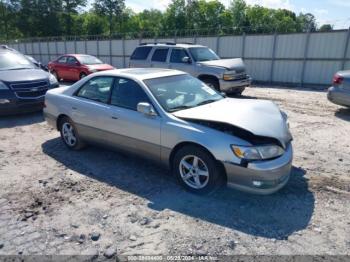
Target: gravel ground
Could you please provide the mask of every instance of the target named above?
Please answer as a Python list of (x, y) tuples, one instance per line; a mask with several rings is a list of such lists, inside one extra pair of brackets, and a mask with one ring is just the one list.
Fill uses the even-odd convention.
[(195, 196), (182, 190), (167, 171), (140, 159), (94, 147), (78, 152), (70, 152), (60, 140), (59, 133), (47, 126), (41, 113), (0, 118), (0, 254), (61, 254), (72, 255), (83, 254), (91, 256), (110, 257), (116, 255), (149, 255), (158, 254), (175, 255), (284, 254), (295, 254), (350, 255), (350, 110), (333, 105), (327, 101), (325, 92), (279, 88), (255, 87), (245, 91), (244, 99), (262, 98), (274, 100), (289, 115), (291, 128), (294, 138), (295, 158), (291, 180), (283, 190), (271, 196), (254, 196), (225, 188), (212, 196)]

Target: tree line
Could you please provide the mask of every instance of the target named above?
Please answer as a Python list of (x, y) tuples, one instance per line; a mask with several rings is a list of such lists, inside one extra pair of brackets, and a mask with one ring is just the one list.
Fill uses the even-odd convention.
[(99, 35), (112, 36), (118, 34), (147, 37), (168, 36), (191, 34), (206, 34), (213, 33), (217, 34), (234, 33), (288, 33), (314, 31), (329, 31), (334, 28), (328, 24), (318, 27), (314, 14), (308, 13), (297, 14), (287, 9), (272, 9), (257, 5), (250, 6), (243, 0), (233, 0), (227, 8), (219, 0), (173, 0), (164, 12), (154, 9), (147, 10), (137, 13), (125, 6), (125, 0), (94, 0), (88, 9), (88, 0), (1, 0), (0, 5), (0, 39), (12, 39), (38, 37), (88, 35)]

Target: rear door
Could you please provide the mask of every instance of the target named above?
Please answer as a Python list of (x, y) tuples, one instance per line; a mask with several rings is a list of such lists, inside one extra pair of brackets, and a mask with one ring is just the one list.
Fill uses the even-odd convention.
[(59, 77), (59, 78), (66, 79), (66, 68), (67, 56), (61, 56), (55, 63), (54, 70), (55, 70)]
[(111, 91), (114, 81), (114, 77), (108, 76), (97, 76), (86, 82), (76, 93), (71, 104), (71, 115), (72, 119), (76, 125), (79, 133), (83, 138), (105, 144), (109, 144), (108, 133), (106, 130), (106, 123), (110, 122), (110, 105), (108, 104), (110, 97)]
[(158, 68), (169, 68), (168, 59), (169, 48), (167, 47), (156, 47), (154, 51), (151, 58), (151, 67)]
[(149, 56), (150, 53), (152, 49), (152, 46), (141, 46), (136, 48), (130, 58), (129, 67), (150, 67)]
[(66, 67), (66, 79), (73, 80), (79, 80), (80, 78), (80, 64), (76, 58), (72, 56), (68, 56), (67, 58)]

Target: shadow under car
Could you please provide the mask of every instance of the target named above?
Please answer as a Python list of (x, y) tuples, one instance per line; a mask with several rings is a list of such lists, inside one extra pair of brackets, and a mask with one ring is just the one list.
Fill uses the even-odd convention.
[(208, 196), (199, 196), (187, 192), (175, 183), (175, 179), (171, 176), (169, 171), (151, 163), (132, 156), (126, 155), (96, 147), (89, 147), (82, 151), (70, 151), (58, 137), (42, 144), (43, 152), (70, 169), (94, 179), (139, 196), (150, 201), (148, 207), (155, 210), (169, 209), (194, 218), (204, 220), (214, 224), (243, 232), (247, 234), (269, 238), (284, 239), (295, 232), (306, 228), (313, 214), (315, 200), (313, 193), (309, 191), (304, 169), (293, 167), (291, 178), (287, 186), (275, 194), (266, 196), (248, 194), (229, 189), (223, 188), (217, 192)]

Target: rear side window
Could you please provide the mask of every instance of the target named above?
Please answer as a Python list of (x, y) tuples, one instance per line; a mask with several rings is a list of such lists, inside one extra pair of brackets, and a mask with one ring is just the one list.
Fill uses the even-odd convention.
[(152, 57), (152, 61), (159, 62), (165, 62), (167, 57), (168, 51), (170, 49), (166, 48), (161, 48), (163, 49), (158, 49), (154, 52)]
[(148, 56), (152, 48), (152, 47), (147, 46), (145, 47), (138, 47), (136, 48), (131, 56), (131, 59), (138, 60), (143, 60), (147, 59)]
[(107, 103), (109, 99), (110, 94), (113, 84), (114, 78), (112, 77), (95, 77), (90, 80), (82, 86), (76, 95), (79, 97), (81, 97), (95, 101), (103, 103)]

